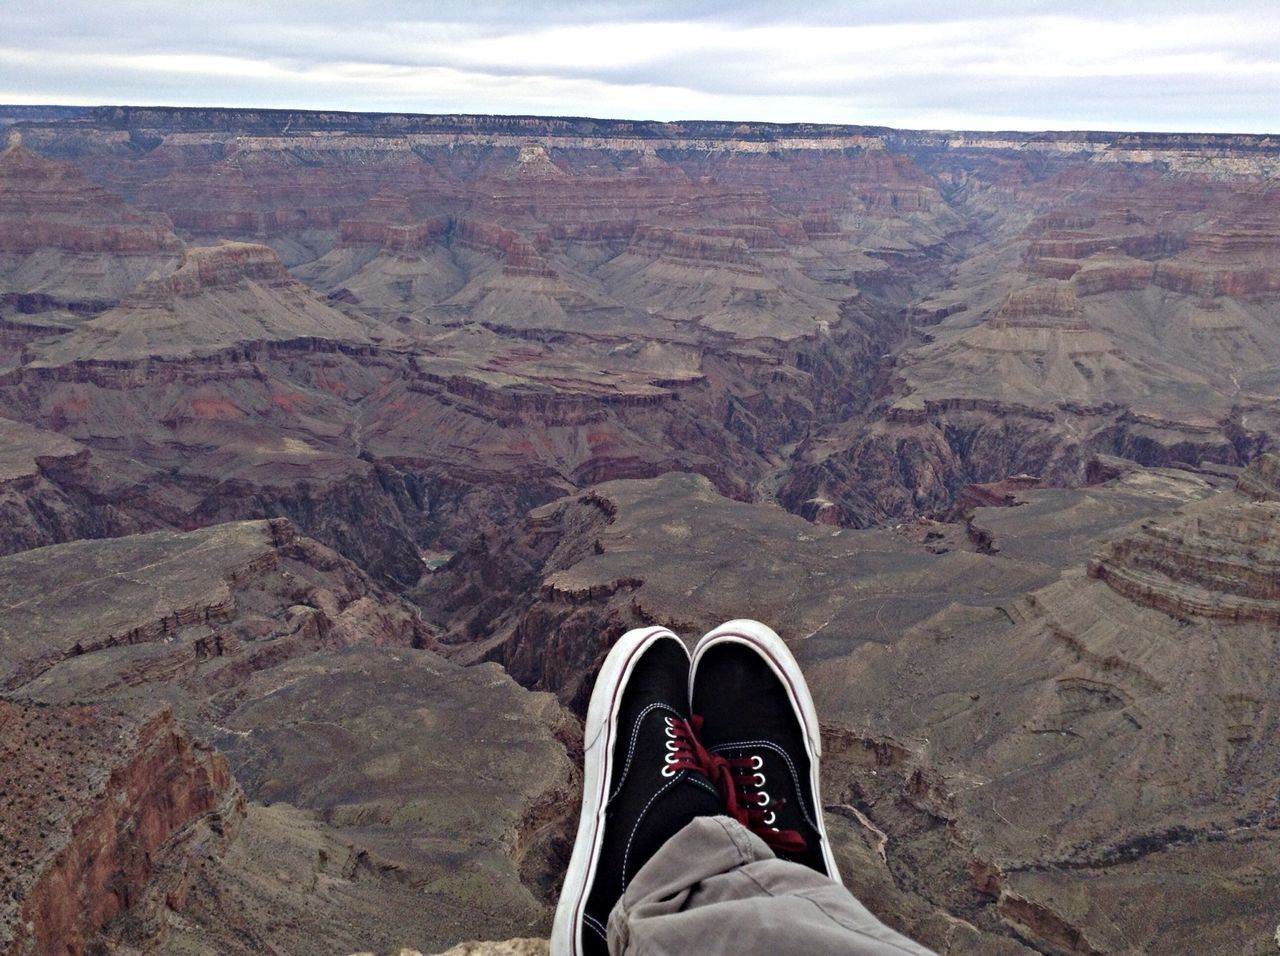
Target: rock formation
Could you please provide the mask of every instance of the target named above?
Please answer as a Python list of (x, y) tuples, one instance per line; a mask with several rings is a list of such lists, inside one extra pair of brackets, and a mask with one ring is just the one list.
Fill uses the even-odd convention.
[(1266, 453), (1254, 460), (1237, 479), (1236, 488), (1241, 494), (1256, 501), (1267, 502), (1280, 501), (1280, 455), (1273, 453)]
[[(0, 559), (4, 611), (0, 626), (0, 704), (7, 729), (3, 807), (17, 865), (4, 874), (15, 909), (2, 924), (19, 953), (105, 945), (169, 945), (216, 953), (305, 950), (314, 940), (416, 939), (425, 948), (500, 927), (544, 925), (579, 782), (568, 748), (577, 748), (578, 725), (547, 695), (530, 695), (493, 665), (464, 669), (429, 650), (435, 644), (415, 609), (380, 589), (349, 562), (276, 520), (77, 542), (30, 550)], [(433, 885), (442, 905), (425, 906), (416, 887)], [(464, 794), (454, 770), (468, 765), (472, 792)], [(334, 884), (331, 900), (315, 896), (316, 880)]]
[(105, 364), (152, 359), (200, 357), (260, 343), (302, 342), (319, 339), (360, 345), (371, 343), (371, 327), (340, 313), (287, 274), (275, 253), (266, 247), (226, 241), (214, 247), (188, 248), (174, 272), (154, 275), (139, 284), (119, 306), (81, 324), (74, 332), (54, 340), (48, 347), (32, 346), (29, 367), (38, 368), (76, 363)]
[[(25, 123), (26, 148), (70, 157), (139, 206), (169, 215), (194, 242), (226, 237), (270, 242), (297, 274), (331, 296), (332, 314), (276, 290), (263, 301), (220, 299), (235, 315), (280, 315), (227, 325), (204, 312), (115, 311), (78, 337), (31, 350), (33, 366), (99, 354), (158, 352), (184, 338), (254, 349), (300, 336), (328, 353), (375, 341), (396, 379), (417, 378), (426, 388), (401, 395), (387, 379), (352, 389), (364, 372), (341, 367), (320, 377), (350, 392), (312, 395), (308, 418), (356, 423), (348, 404), (371, 387), (388, 398), (354, 442), (321, 441), (343, 463), (304, 500), (235, 473), (219, 486), (219, 519), (282, 514), (364, 562), (371, 547), (307, 517), (354, 501), (396, 527), (394, 551), (378, 559), (388, 580), (413, 580), (409, 549), (463, 544), (463, 530), (487, 513), (511, 521), (529, 504), (588, 482), (677, 468), (699, 471), (741, 498), (763, 483), (791, 510), (851, 526), (944, 511), (961, 487), (1021, 472), (1075, 484), (1094, 454), (1123, 454), (1153, 466), (1206, 459), (1242, 465), (1270, 435), (1275, 331), (1266, 318), (1267, 280), (1159, 278), (1265, 269), (1276, 206), (1262, 182), (1273, 158), (1266, 145), (1221, 138), (1103, 137), (1046, 140), (1035, 171), (1012, 139), (808, 127), (800, 134), (765, 126), (602, 124), (588, 132), (573, 123), (360, 118), (319, 115), (128, 110), (89, 113), (73, 135), (56, 120)], [(571, 435), (545, 436), (563, 422), (561, 392), (587, 410), (605, 399), (648, 402), (644, 423), (598, 428), (577, 410)], [(410, 419), (417, 435), (455, 430), (461, 439), (423, 450), (377, 430)], [(518, 439), (493, 445), (484, 420), (515, 405), (525, 410)], [(150, 148), (124, 159), (103, 132), (123, 122)], [(225, 423), (246, 407), (235, 395), (201, 399)], [(289, 416), (270, 430), (317, 448), (304, 422)], [(299, 444), (281, 441), (267, 468), (297, 469)], [(283, 397), (316, 380), (291, 360)], [(900, 327), (903, 311), (936, 323), (925, 335)], [(696, 400), (694, 416), (673, 415), (667, 397)], [(187, 424), (189, 412), (163, 408), (154, 418)], [(653, 360), (636, 367), (623, 340)], [(185, 448), (209, 438), (163, 436)], [(1183, 170), (1176, 182), (1160, 172), (1162, 162)], [(406, 370), (405, 350), (422, 364)]]
[[(341, 646), (358, 637), (407, 646), (429, 646), (430, 635), (411, 610), (382, 611), (377, 630), (368, 628), (368, 616), (377, 609), (379, 592), (354, 566), (314, 542), (297, 538), (286, 521), (227, 524), (185, 534), (164, 532), (99, 541), (84, 541), (26, 551), (0, 559), (4, 606), (0, 619), (5, 651), (0, 667), (0, 689), (46, 698), (81, 699), (115, 688), (149, 683), (148, 672), (163, 682), (174, 675), (205, 671), (204, 678), (219, 683), (213, 672), (244, 676), (259, 659), (276, 662), (321, 646)], [(262, 594), (279, 614), (268, 619), (249, 610)], [(69, 566), (80, 569), (74, 576), (64, 573)]]
[[(1195, 939), (1256, 940), (1270, 926), (1266, 890), (1257, 883), (1243, 922), (1227, 922), (1221, 839), (1267, 873), (1274, 809), (1267, 799), (1269, 667), (1260, 664), (1275, 649), (1265, 566), (1278, 529), (1273, 506), (1184, 473), (1137, 470), (1083, 492), (1019, 488), (1017, 507), (973, 507), (971, 521), (986, 530), (990, 556), (957, 549), (940, 555), (891, 532), (818, 528), (762, 506), (727, 502), (693, 477), (611, 483), (540, 509), (489, 550), (459, 555), (422, 596), (454, 616), (443, 638), (505, 663), (522, 680), (583, 706), (581, 675), (592, 671), (613, 634), (641, 622), (664, 622), (691, 636), (732, 614), (754, 614), (775, 621), (805, 667), (827, 729), (826, 801), (841, 853), (879, 853), (882, 864), (848, 868), (850, 885), (909, 931), (944, 952), (1020, 952), (1018, 937), (1041, 949), (1112, 952), (1126, 935), (1144, 949), (1165, 947), (1182, 932), (1135, 908), (1107, 909), (1104, 885), (1136, 899), (1169, 894), (1166, 858), (1214, 880), (1196, 909)], [(1081, 573), (1093, 551), (1092, 566), (1158, 567), (1177, 604), (1118, 586), (1102, 573)], [(1252, 488), (1275, 463), (1265, 457), (1239, 483)], [(513, 616), (521, 591), (534, 594), (531, 610)], [(1081, 893), (1091, 902), (1084, 908), (1062, 907)], [(1177, 532), (1193, 521), (1201, 538)]]
[(45, 952), (85, 953), (100, 931), (122, 912), (144, 905), (163, 886), (162, 905), (180, 909), (187, 889), (184, 871), (193, 848), (231, 840), (244, 812), (243, 799), (222, 756), (193, 740), (177, 726), (171, 711), (164, 707), (125, 711), (105, 706), (50, 706), (0, 699), (0, 749), (4, 770), (0, 785), (0, 883), (6, 891), (0, 905), (0, 950), (8, 956)]
[(1176, 520), (1150, 521), (1130, 535), (1110, 543), (1090, 561), (1088, 573), (1135, 603), (1159, 609), (1181, 619), (1219, 619), (1233, 623), (1280, 626), (1280, 500), (1276, 494), (1277, 455), (1266, 455), (1255, 461), (1237, 482), (1238, 499), (1229, 502), (1218, 499), (1184, 511)]
[[(1277, 524), (1268, 507), (1228, 490), (1121, 532), (1100, 547), (1087, 576), (1070, 567), (1058, 581), (988, 615), (950, 608), (905, 633), (892, 654), (869, 647), (844, 662), (818, 665), (812, 682), (868, 713), (870, 727), (923, 740), (943, 783), (933, 805), (973, 854), (975, 879), (1008, 927), (1039, 946), (1068, 951), (1125, 952), (1167, 948), (1175, 935), (1205, 946), (1247, 949), (1265, 938), (1268, 889), (1228, 904), (1234, 869), (1271, 868), (1274, 806), (1265, 781), (1273, 763), (1265, 742), (1272, 669), (1260, 662), (1272, 653), (1276, 630), (1247, 575), (1241, 581), (1222, 569), (1248, 567), (1274, 545)], [(1168, 878), (1172, 871), (1204, 873), (1200, 896), (1182, 904), (1186, 930), (1173, 929)], [(1220, 536), (1187, 533), (1196, 526), (1227, 529)], [(1244, 613), (1224, 613), (1241, 600), (1248, 606)]]
[(96, 499), (91, 489), (111, 485), (110, 478), (97, 469), (88, 448), (60, 434), (0, 418), (0, 555), (68, 540), (128, 533), (146, 525)]
[[(627, 628), (657, 621), (686, 634), (697, 634), (732, 616), (782, 618), (814, 648), (890, 640), (897, 631), (950, 600), (938, 582), (962, 579), (994, 600), (1014, 595), (1044, 579), (1048, 569), (1029, 562), (1019, 566), (964, 550), (938, 556), (887, 531), (851, 532), (811, 525), (780, 510), (735, 502), (720, 496), (704, 478), (671, 473), (653, 481), (614, 481), (537, 509), (508, 534), (457, 556), (447, 569), (426, 582), (418, 599), (452, 615), (441, 639), (449, 644), (484, 636), (470, 651), (501, 662), (522, 684), (558, 692), (565, 701), (584, 711), (591, 676), (613, 640)], [(846, 593), (828, 588), (827, 580), (864, 580), (876, 582)], [(760, 553), (764, 567), (737, 557), (744, 552)], [(924, 580), (934, 586), (932, 593), (921, 595)], [(530, 608), (522, 593), (537, 596)]]
[(18, 144), (0, 152), (0, 319), (16, 333), (38, 336), (40, 326), (32, 316), (48, 312), (47, 322), (92, 313), (114, 303), (153, 270), (174, 261), (182, 250), (166, 216), (129, 208), (120, 197), (90, 182), (76, 164), (45, 160)]
[(439, 956), (544, 956), (548, 951), (548, 943), (544, 940), (526, 939), (513, 939), (501, 942), (473, 942), (460, 944)]

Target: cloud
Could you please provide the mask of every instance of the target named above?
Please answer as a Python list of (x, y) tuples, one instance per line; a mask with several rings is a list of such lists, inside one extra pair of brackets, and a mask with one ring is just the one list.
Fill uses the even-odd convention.
[(183, 4), (120, 0), (109, 5), (69, 0), (0, 11), (0, 99), (12, 102), (133, 103), (615, 116), (660, 119), (706, 118), (861, 123), (907, 127), (1160, 129), (1274, 131), (1274, 103), (1280, 102), (1280, 29), (1269, 2), (1237, 3), (1228, 14), (1210, 3), (1132, 0), (1124, 5), (1081, 0), (1073, 4), (996, 0), (980, 4), (867, 0), (856, 4), (816, 1), (798, 9), (770, 1), (679, 3), (498, 2), (445, 5), (395, 0), (358, 0), (325, 6), (293, 0)]

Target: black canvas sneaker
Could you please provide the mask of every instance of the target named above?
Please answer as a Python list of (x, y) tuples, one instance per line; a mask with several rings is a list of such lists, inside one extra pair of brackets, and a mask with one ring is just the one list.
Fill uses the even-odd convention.
[(733, 620), (705, 634), (694, 650), (690, 679), (691, 713), (702, 717), (700, 740), (721, 766), (712, 771), (728, 812), (765, 841), (778, 857), (801, 863), (839, 882), (839, 877), (823, 822), (819, 787), (820, 731), (812, 699), (795, 659), (774, 630), (754, 620)]
[(699, 746), (688, 720), (689, 655), (682, 641), (666, 628), (650, 627), (624, 633), (606, 658), (592, 693), (584, 731), (584, 797), (578, 832), (555, 917), (550, 948), (551, 956), (608, 956), (606, 928), (609, 914), (634, 874), (666, 841), (696, 817), (723, 813), (719, 792), (700, 771), (708, 756)]

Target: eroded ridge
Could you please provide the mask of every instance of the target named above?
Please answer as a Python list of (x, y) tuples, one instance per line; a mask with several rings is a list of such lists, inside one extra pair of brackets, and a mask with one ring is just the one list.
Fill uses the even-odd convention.
[(1132, 533), (1106, 545), (1089, 563), (1088, 573), (1135, 602), (1178, 616), (1280, 625), (1280, 497), (1265, 497), (1274, 494), (1278, 457), (1268, 454), (1252, 464), (1237, 484), (1237, 494), (1214, 499), (1179, 516), (1148, 522)]

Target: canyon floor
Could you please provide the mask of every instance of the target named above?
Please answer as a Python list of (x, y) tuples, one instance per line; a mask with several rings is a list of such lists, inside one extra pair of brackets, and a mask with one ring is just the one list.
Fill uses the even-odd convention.
[(1280, 145), (1268, 137), (1113, 133), (991, 134), (826, 126), (129, 108), (0, 110), (0, 930), (0, 954), (440, 952), (470, 939), (545, 938), (576, 820), (584, 707), (608, 646), (629, 627), (661, 622), (692, 640), (727, 617), (759, 617), (787, 639), (809, 680), (825, 730), (824, 805), (845, 883), (881, 918), (943, 954), (1274, 953), (1280, 905)]

